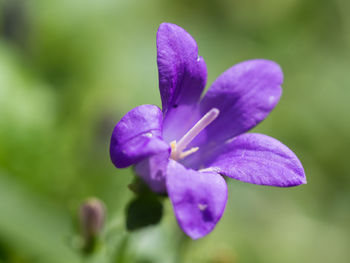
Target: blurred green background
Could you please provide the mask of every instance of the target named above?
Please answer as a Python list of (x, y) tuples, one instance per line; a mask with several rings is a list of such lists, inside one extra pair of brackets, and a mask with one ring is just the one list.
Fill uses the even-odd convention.
[[(0, 0), (0, 262), (175, 262), (210, 262), (215, 263), (242, 262), (296, 263), (350, 262), (350, 119), (350, 0), (215, 0), (23, 0)], [(165, 214), (160, 225), (129, 234), (124, 231), (124, 210), (133, 193), (126, 188), (133, 178), (131, 169), (116, 170), (110, 162), (108, 151), (110, 136), (114, 126), (123, 114), (139, 104), (160, 104), (156, 59), (156, 30), (161, 22), (172, 22), (186, 29), (197, 41), (201, 55), (206, 59), (209, 85), (219, 74), (234, 64), (247, 59), (262, 58), (274, 60), (281, 65), (285, 75), (284, 92), (279, 104), (269, 117), (254, 130), (277, 138), (295, 151), (305, 167), (308, 184), (296, 188), (282, 189), (245, 184), (233, 180), (229, 181), (229, 198), (225, 214), (213, 232), (208, 236), (195, 242), (183, 237), (176, 223), (169, 201), (165, 201)], [(96, 196), (105, 202), (107, 209), (107, 229), (115, 229), (106, 235), (107, 245), (101, 246), (92, 257), (83, 257), (78, 249), (77, 211), (81, 201), (90, 196)]]

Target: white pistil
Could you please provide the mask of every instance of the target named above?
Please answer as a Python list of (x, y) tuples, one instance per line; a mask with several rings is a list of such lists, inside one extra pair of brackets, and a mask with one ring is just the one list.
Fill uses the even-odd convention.
[(195, 152), (199, 149), (198, 147), (194, 147), (188, 150), (183, 152), (186, 148), (196, 136), (212, 122), (217, 118), (220, 112), (217, 108), (213, 108), (203, 116), (185, 135), (180, 139), (178, 143), (175, 141), (170, 142), (171, 148), (171, 158), (175, 160), (177, 160), (182, 159), (191, 154)]

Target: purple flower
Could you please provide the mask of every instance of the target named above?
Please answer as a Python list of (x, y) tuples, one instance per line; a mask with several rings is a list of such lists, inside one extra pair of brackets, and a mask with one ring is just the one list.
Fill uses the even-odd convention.
[(282, 91), (283, 74), (279, 65), (271, 61), (259, 59), (242, 62), (230, 68), (218, 77), (203, 97), (200, 98), (206, 83), (207, 74), (206, 65), (202, 57), (198, 56), (198, 48), (196, 42), (185, 30), (174, 24), (162, 23), (157, 32), (157, 61), (159, 73), (159, 86), (162, 103), (162, 110), (153, 105), (142, 105), (133, 109), (122, 118), (113, 131), (110, 147), (111, 160), (117, 168), (123, 168), (134, 164), (136, 172), (149, 186), (156, 193), (167, 193), (172, 203), (178, 223), (184, 232), (193, 239), (201, 238), (211, 232), (223, 214), (227, 199), (227, 187), (223, 176), (254, 184), (284, 187), (289, 187), (307, 183), (303, 167), (293, 152), (279, 141), (265, 135), (253, 133), (244, 134), (265, 118), (278, 102)]

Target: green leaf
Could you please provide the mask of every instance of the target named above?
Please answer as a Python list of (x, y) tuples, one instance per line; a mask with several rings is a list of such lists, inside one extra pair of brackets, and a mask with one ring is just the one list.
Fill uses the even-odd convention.
[(148, 194), (143, 194), (138, 196), (129, 203), (126, 212), (126, 224), (127, 230), (132, 231), (140, 229), (151, 225), (155, 225), (159, 223), (162, 217), (163, 213), (163, 205), (159, 199), (155, 194), (151, 193), (146, 193)]

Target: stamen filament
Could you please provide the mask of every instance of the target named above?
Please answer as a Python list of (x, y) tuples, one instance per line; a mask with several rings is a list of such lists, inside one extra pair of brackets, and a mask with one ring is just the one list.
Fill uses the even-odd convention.
[(182, 152), (198, 134), (212, 122), (217, 118), (220, 112), (217, 108), (213, 108), (208, 112), (190, 129), (179, 141), (176, 146), (176, 150), (179, 152)]
[(193, 153), (196, 153), (194, 152), (198, 151), (199, 147), (192, 147), (192, 148), (186, 151), (180, 153), (180, 154), (179, 158), (182, 159)]

